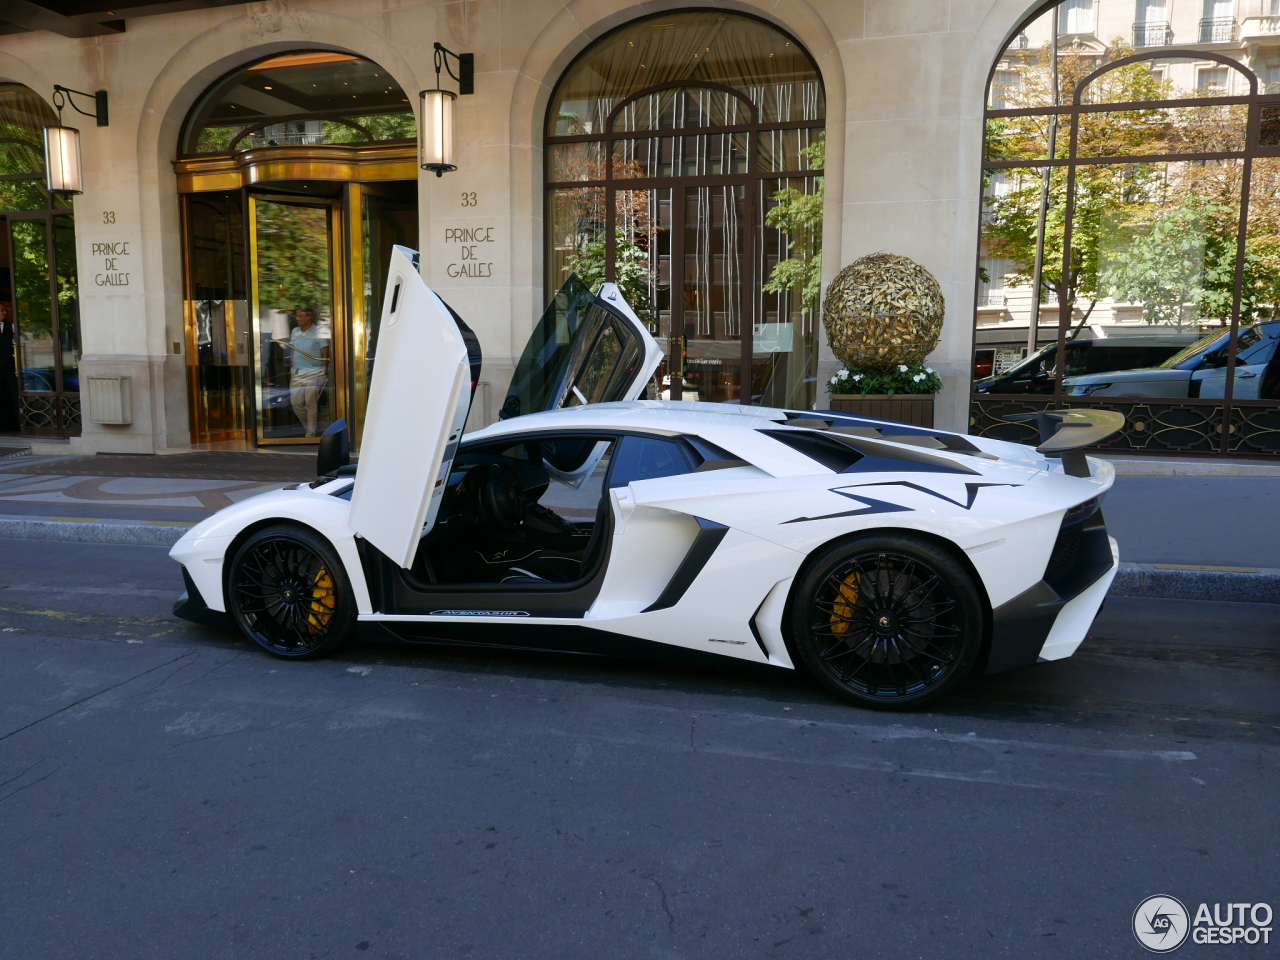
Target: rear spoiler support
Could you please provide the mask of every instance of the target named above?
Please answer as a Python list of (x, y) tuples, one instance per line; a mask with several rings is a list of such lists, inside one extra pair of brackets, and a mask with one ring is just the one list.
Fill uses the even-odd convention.
[(1061, 409), (1057, 410), (1043, 410), (1032, 413), (1010, 415), (1003, 419), (1011, 421), (1035, 421), (1039, 431), (1040, 443), (1035, 449), (1046, 456), (1061, 458), (1065, 473), (1070, 476), (1089, 477), (1090, 473), (1084, 449), (1098, 444), (1122, 430), (1125, 424), (1124, 415), (1115, 411), (1095, 409)]

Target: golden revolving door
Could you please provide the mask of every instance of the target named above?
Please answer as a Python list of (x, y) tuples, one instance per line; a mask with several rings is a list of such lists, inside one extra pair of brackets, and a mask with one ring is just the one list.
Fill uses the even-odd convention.
[(184, 248), (187, 272), (186, 346), (193, 443), (240, 447), (312, 444), (335, 419), (347, 418), (357, 443), (362, 427), (387, 262), (393, 245), (417, 246), (416, 180), (371, 184), (312, 181), (281, 181), (239, 190), (192, 193), (184, 196)]
[(241, 448), (314, 444), (327, 425), (345, 416), (359, 442), (387, 260), (393, 244), (418, 247), (416, 123), (406, 94), (380, 65), (348, 53), (308, 50), (278, 55), (240, 67), (210, 87), (187, 116), (174, 169), (182, 202), (185, 342), (174, 345), (186, 357), (193, 443)]

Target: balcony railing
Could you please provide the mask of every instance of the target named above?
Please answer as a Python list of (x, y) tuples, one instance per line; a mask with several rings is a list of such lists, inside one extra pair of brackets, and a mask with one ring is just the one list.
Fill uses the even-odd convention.
[(1280, 40), (1280, 16), (1272, 16), (1247, 17), (1243, 22), (1241, 33), (1241, 39), (1247, 42), (1252, 41)]
[(1200, 21), (1199, 38), (1200, 43), (1230, 42), (1236, 39), (1236, 21), (1232, 18), (1205, 18)]
[(978, 296), (978, 307), (1003, 307), (1007, 306), (1007, 295), (1002, 292), (981, 292)]
[(1133, 45), (1138, 48), (1170, 45), (1173, 41), (1173, 33), (1168, 23), (1153, 21), (1134, 23), (1133, 30)]

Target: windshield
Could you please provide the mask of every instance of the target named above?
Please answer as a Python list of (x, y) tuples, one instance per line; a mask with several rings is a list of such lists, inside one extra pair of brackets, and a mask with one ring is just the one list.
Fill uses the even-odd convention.
[(508, 395), (500, 412), (500, 420), (548, 409), (560, 390), (572, 356), (575, 335), (595, 300), (591, 290), (575, 275), (571, 275), (555, 296), (534, 331), (514, 371)]
[(1170, 357), (1158, 366), (1163, 369), (1171, 369), (1178, 368), (1179, 364), (1191, 357), (1196, 355), (1214, 345), (1219, 341), (1225, 342), (1230, 333), (1229, 329), (1212, 333), (1204, 337)]

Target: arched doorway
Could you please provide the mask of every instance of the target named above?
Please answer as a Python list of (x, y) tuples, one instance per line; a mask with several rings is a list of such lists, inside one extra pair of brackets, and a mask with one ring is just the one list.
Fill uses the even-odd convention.
[(74, 221), (70, 199), (47, 192), (41, 127), (59, 123), (53, 109), (31, 89), (17, 83), (0, 83), (0, 313), (0, 425), (0, 432), (17, 432), (30, 437), (66, 437), (80, 434), (81, 419), (79, 381), (80, 335)]
[(183, 201), (186, 331), (193, 442), (267, 446), (311, 443), (335, 419), (347, 417), (358, 439), (361, 430), (388, 256), (394, 243), (417, 247), (416, 121), (407, 95), (377, 63), (347, 53), (302, 50), (253, 63), (224, 77), (202, 96), (185, 122), (176, 172)]
[(816, 392), (817, 318), (797, 289), (769, 292), (763, 288), (779, 262), (795, 255), (790, 237), (768, 224), (767, 215), (781, 197), (818, 193), (822, 171), (812, 166), (813, 148), (824, 140), (825, 98), (816, 65), (795, 39), (761, 20), (714, 10), (692, 10), (634, 21), (596, 42), (565, 71), (552, 95), (545, 128), (547, 286), (553, 291), (573, 272), (589, 283), (616, 280), (667, 351), (660, 390), (671, 398), (811, 407)]

